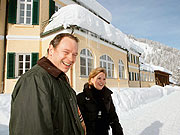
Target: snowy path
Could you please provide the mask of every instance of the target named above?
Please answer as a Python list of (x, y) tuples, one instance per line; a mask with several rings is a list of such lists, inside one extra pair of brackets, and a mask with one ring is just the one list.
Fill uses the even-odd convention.
[[(125, 135), (180, 135), (180, 87), (173, 87), (169, 86), (164, 88), (164, 87), (155, 86), (150, 88), (141, 88), (143, 89), (135, 88), (133, 89), (131, 88), (120, 91), (118, 91), (116, 87), (113, 97), (116, 104), (117, 114), (119, 115), (120, 121), (124, 130)], [(0, 135), (8, 135), (10, 110), (10, 94), (0, 95)], [(148, 104), (147, 101), (151, 101)], [(131, 109), (135, 107), (137, 109)], [(111, 135), (111, 131), (110, 134)]]
[(125, 135), (180, 135), (180, 91), (176, 91), (171, 94), (151, 103), (142, 106), (132, 111), (128, 112), (123, 112), (120, 116), (121, 123), (124, 129)]

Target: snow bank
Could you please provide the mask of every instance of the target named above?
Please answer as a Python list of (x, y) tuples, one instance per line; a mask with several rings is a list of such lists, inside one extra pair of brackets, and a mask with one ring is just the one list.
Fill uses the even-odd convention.
[(8, 125), (9, 124), (9, 120), (10, 108), (10, 98), (11, 100), (10, 94), (0, 94), (0, 124), (3, 124)]
[[(122, 111), (126, 113), (126, 112), (139, 107), (144, 104), (146, 104), (152, 102), (170, 94), (171, 93), (175, 91), (180, 91), (180, 87), (174, 87), (170, 86), (162, 87), (158, 86), (154, 86), (150, 88), (110, 88), (113, 92), (113, 99), (116, 109), (117, 114), (120, 115), (122, 114)], [(8, 135), (9, 133), (8, 134), (9, 127), (8, 127), (10, 115), (10, 102), (11, 98), (10, 94), (0, 94), (0, 134), (3, 135)], [(127, 128), (128, 132), (130, 128), (128, 126)], [(152, 118), (153, 116), (155, 114), (152, 114)]]
[(117, 112), (128, 111), (132, 110), (133, 109), (137, 108), (144, 104), (146, 104), (153, 101), (157, 100), (163, 97), (164, 96), (168, 95), (176, 90), (179, 90), (180, 88), (178, 87), (167, 86), (163, 87), (155, 85), (150, 88), (121, 88), (123, 89), (114, 88), (110, 89), (113, 91), (113, 100), (116, 107)]

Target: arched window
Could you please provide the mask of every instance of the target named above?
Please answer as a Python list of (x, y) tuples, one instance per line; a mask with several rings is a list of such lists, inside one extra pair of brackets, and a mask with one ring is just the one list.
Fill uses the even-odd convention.
[(83, 76), (88, 76), (90, 72), (94, 67), (93, 60), (93, 56), (91, 52), (87, 49), (82, 49), (80, 53), (80, 75)]
[(105, 68), (107, 73), (107, 77), (112, 78), (114, 77), (114, 64), (112, 59), (107, 55), (102, 55), (100, 58), (100, 67), (101, 67)]
[(118, 62), (119, 68), (119, 78), (122, 78), (120, 79), (125, 78), (125, 76), (124, 71), (125, 73), (124, 68), (124, 64), (122, 60), (119, 60), (119, 64)]

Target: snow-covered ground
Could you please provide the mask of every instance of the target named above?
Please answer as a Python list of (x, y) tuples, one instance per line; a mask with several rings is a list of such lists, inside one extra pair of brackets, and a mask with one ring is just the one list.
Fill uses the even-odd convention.
[[(150, 88), (113, 88), (110, 89), (113, 91), (113, 98), (119, 118), (120, 118), (120, 122), (124, 130), (125, 135), (180, 135), (180, 87), (174, 87), (170, 86), (162, 87), (158, 86), (154, 86)], [(8, 126), (10, 114), (10, 94), (2, 94), (0, 97), (0, 135), (8, 135)]]

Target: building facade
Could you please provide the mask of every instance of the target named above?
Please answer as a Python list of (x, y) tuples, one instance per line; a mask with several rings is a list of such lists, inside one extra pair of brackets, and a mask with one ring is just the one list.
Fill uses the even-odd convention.
[[(4, 21), (0, 21), (0, 27), (4, 29), (0, 29), (0, 55), (1, 53), (0, 62), (0, 83), (1, 81), (0, 92), (3, 93), (11, 93), (19, 77), (33, 66), (36, 64), (37, 60), (46, 54), (49, 43), (55, 35), (65, 30), (63, 29), (57, 29), (52, 31), (47, 34), (43, 34), (44, 29), (48, 24), (50, 20), (52, 15), (60, 8), (70, 4), (80, 4), (79, 2), (72, 0), (9, 0), (8, 4), (5, 0), (1, 0), (0, 18)], [(89, 73), (91, 69), (95, 68), (100, 66), (106, 68), (107, 74), (107, 86), (112, 87), (136, 87), (147, 86), (145, 85), (141, 85), (140, 79), (140, 75), (139, 60), (140, 54), (135, 51), (130, 51), (126, 49), (120, 47), (109, 42), (105, 39), (100, 38), (94, 33), (85, 29), (79, 28), (73, 28), (74, 34), (80, 39), (79, 48), (79, 55), (76, 63), (67, 74), (68, 74), (72, 86), (76, 91), (81, 91), (85, 82), (87, 82)], [(68, 28), (67, 31), (72, 30), (72, 28)]]

